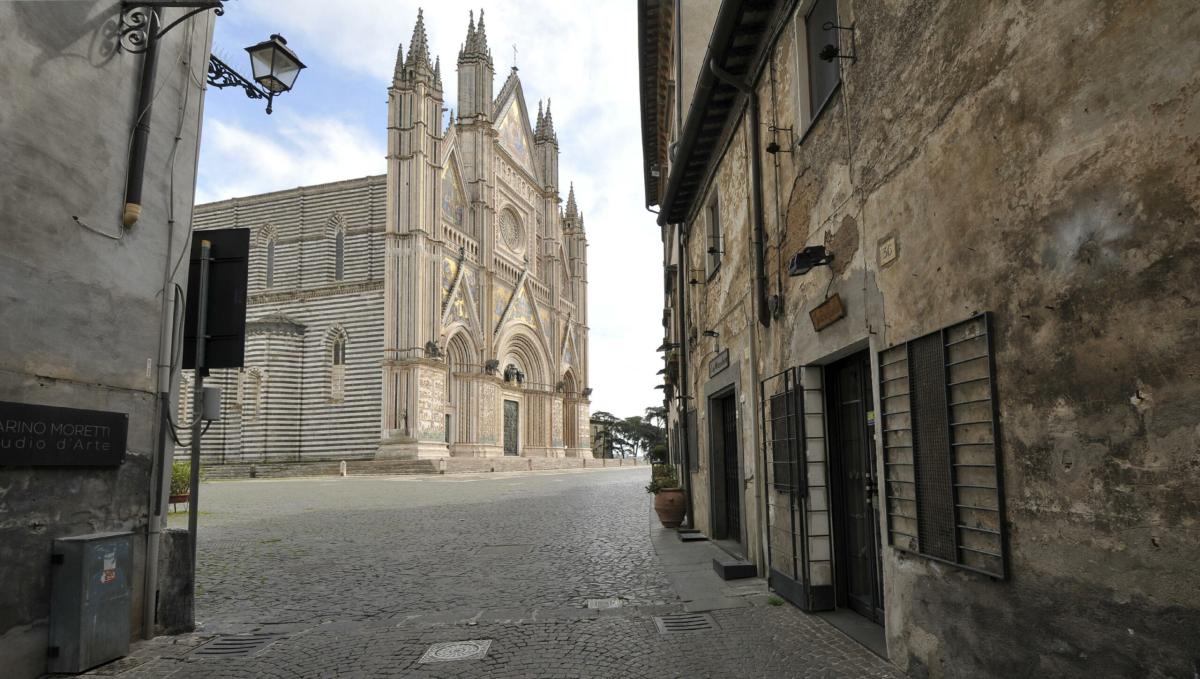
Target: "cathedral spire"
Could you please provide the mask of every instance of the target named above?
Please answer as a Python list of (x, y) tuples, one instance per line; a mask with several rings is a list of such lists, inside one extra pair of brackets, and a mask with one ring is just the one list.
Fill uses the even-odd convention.
[(544, 123), (543, 102), (539, 99), (538, 106), (538, 110), (534, 133), (535, 139), (540, 139)]
[(435, 89), (442, 90), (442, 84), (440, 66), (440, 55), (436, 58), (435, 62), (433, 74), (434, 82)]
[(489, 51), (484, 22), (484, 11), (481, 7), (480, 16), (475, 36), (476, 44), (476, 51), (482, 55), (488, 55)]
[(566, 219), (575, 219), (579, 217), (579, 213), (572, 182), (570, 185), (566, 207), (564, 215)]
[(404, 58), (404, 53), (403, 44), (399, 42), (397, 50), (397, 55), (394, 67), (394, 81), (399, 80), (403, 78)]
[(428, 43), (423, 16), (423, 10), (419, 8), (417, 19), (410, 42), (410, 48), (405, 64), (406, 70), (430, 69)]
[(472, 11), (469, 12), (469, 21), (467, 35), (463, 44), (460, 48), (460, 60), (469, 51), (473, 49), (473, 45), (475, 41), (476, 29)]
[(554, 129), (551, 108), (551, 100), (548, 98), (546, 102), (546, 107), (545, 111), (543, 136), (548, 141), (552, 141), (557, 142), (556, 134)]

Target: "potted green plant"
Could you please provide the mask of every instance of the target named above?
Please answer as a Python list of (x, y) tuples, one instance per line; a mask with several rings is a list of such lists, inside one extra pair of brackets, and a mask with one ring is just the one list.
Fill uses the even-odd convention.
[(170, 489), (169, 496), (169, 502), (172, 504), (184, 502), (188, 502), (190, 498), (190, 463), (181, 461), (177, 461), (172, 464)]
[(646, 487), (646, 492), (654, 494), (654, 508), (664, 528), (675, 528), (681, 525), (686, 509), (685, 499), (673, 466), (667, 465), (653, 465), (651, 482)]

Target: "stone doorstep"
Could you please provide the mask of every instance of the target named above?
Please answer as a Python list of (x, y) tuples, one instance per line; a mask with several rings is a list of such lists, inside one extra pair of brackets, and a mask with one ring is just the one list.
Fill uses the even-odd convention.
[(758, 573), (755, 564), (745, 560), (728, 557), (717, 557), (712, 560), (712, 566), (714, 571), (724, 580), (731, 580), (757, 577)]

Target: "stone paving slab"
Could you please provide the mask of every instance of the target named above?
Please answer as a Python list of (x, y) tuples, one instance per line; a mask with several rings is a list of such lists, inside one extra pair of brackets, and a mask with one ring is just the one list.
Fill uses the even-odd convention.
[[(509, 477), (468, 484), (428, 477), (424, 483), (394, 484), (385, 479), (209, 484), (202, 493), (212, 513), (201, 517), (199, 632), (138, 643), (126, 670), (113, 675), (129, 679), (279, 677), (656, 677), (899, 677), (903, 675), (823, 621), (788, 606), (768, 606), (762, 581), (722, 582), (710, 569), (690, 569), (684, 553), (674, 554), (675, 570), (667, 572), (655, 551), (661, 528), (650, 528), (644, 468), (591, 475)], [(285, 636), (248, 657), (217, 659), (195, 656), (193, 651), (219, 634), (279, 632)], [(715, 630), (659, 635), (653, 618), (698, 607), (710, 610)], [(482, 659), (419, 663), (432, 643), (490, 639), (488, 652)], [(586, 609), (587, 599), (621, 598), (621, 607)], [(528, 545), (525, 553), (496, 555), (504, 545)], [(673, 579), (686, 586), (686, 597), (678, 595)], [(691, 558), (707, 558), (704, 544)]]

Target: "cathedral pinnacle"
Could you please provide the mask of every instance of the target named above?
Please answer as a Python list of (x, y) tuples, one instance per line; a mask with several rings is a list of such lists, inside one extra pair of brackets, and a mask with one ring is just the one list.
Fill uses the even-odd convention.
[(404, 56), (403, 43), (398, 43), (397, 54), (394, 70), (394, 80), (399, 80), (403, 78)]
[(548, 97), (546, 104), (543, 137), (546, 141), (552, 141), (557, 142), (556, 134), (554, 129), (551, 108), (551, 101)]
[(564, 215), (566, 219), (575, 219), (579, 217), (579, 213), (577, 205), (572, 182), (570, 185), (566, 207)]
[(417, 19), (410, 42), (410, 49), (405, 64), (405, 70), (430, 69), (428, 42), (424, 25), (423, 10), (419, 8)]
[(438, 56), (435, 61), (434, 70), (434, 85), (436, 89), (441, 90), (442, 88), (442, 84), (440, 66), (440, 56)]
[(544, 123), (543, 103), (539, 99), (538, 106), (538, 110), (534, 133), (535, 139), (541, 139)]

